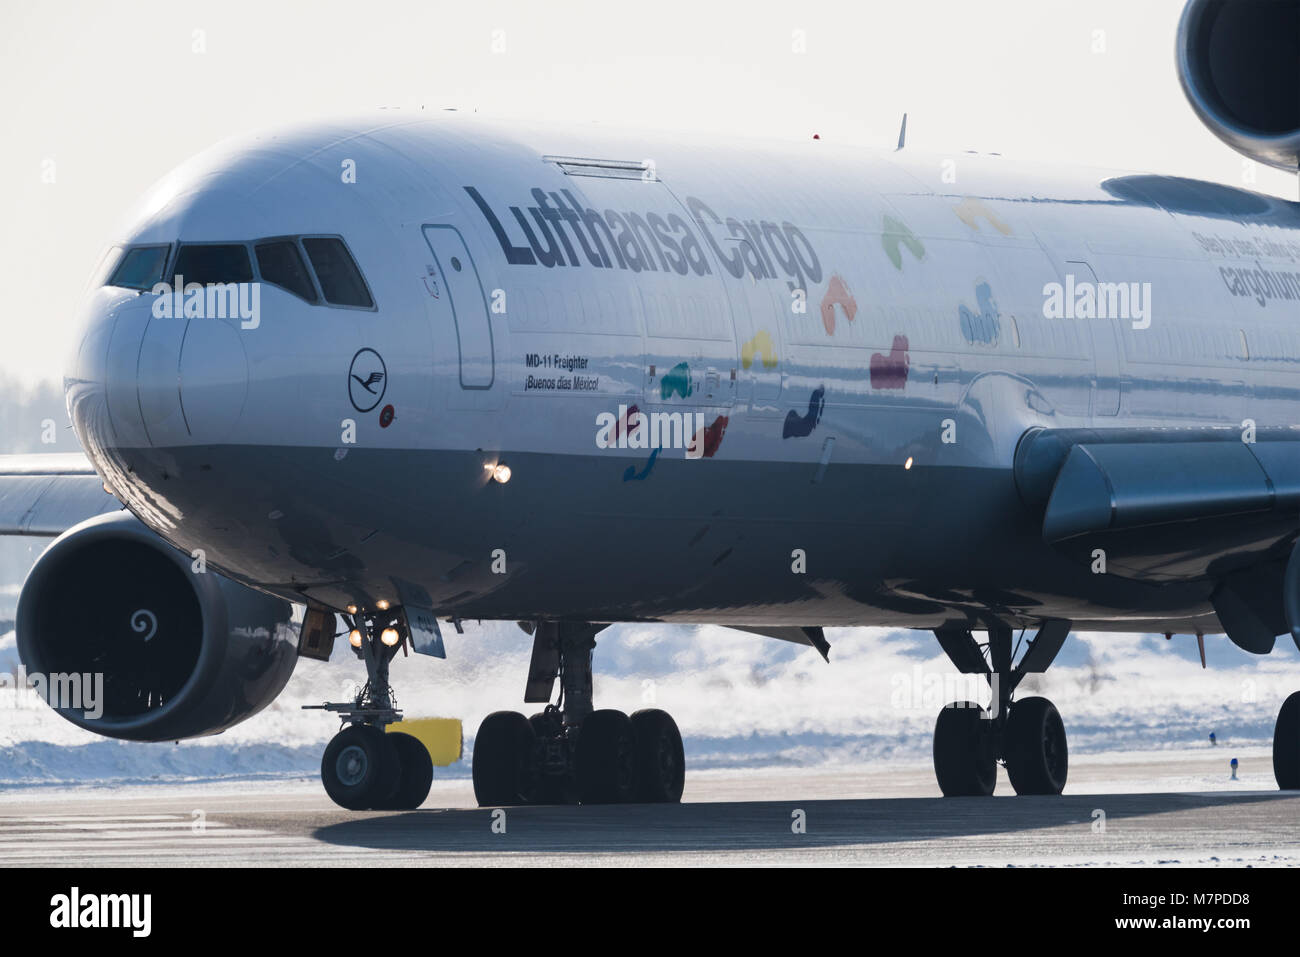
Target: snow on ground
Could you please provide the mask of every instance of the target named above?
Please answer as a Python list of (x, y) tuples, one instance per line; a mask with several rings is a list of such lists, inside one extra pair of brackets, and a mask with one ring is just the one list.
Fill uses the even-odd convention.
[[(987, 686), (955, 672), (929, 633), (867, 628), (829, 629), (831, 664), (809, 649), (714, 626), (616, 625), (598, 635), (596, 705), (630, 711), (655, 705), (673, 713), (683, 732), (692, 769), (914, 765), (928, 762), (935, 714), (946, 701), (967, 698), (987, 702)], [(1201, 670), (1193, 638), (1082, 633), (1071, 637), (1049, 674), (1031, 678), (1020, 692), (1050, 696), (1065, 717), (1073, 756), (1209, 749), (1208, 734), (1216, 732), (1225, 764), (1230, 750), (1266, 747), (1281, 700), (1300, 687), (1300, 655), (1287, 639), (1264, 659), (1245, 654), (1220, 637), (1206, 639), (1210, 670)], [(75, 727), (27, 695), (0, 688), (0, 789), (94, 781), (117, 784), (221, 778), (286, 778), (316, 775), (323, 746), (337, 729), (337, 718), (301, 705), (350, 699), (365, 670), (341, 638), (330, 662), (302, 661), (282, 696), (260, 714), (218, 736), (176, 743), (138, 744), (103, 739)], [(467, 759), (477, 725), (490, 710), (521, 709), (531, 641), (513, 623), (466, 623), (463, 636), (447, 628), (448, 659), (399, 658), (392, 668), (398, 703), (409, 716), (457, 716), (464, 721)], [(0, 676), (18, 667), (13, 632), (0, 638)], [(470, 762), (463, 760), (438, 776), (466, 777)]]

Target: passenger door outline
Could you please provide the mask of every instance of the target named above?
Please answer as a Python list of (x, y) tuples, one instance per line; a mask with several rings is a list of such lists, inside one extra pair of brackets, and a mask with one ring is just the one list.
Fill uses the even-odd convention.
[[(495, 345), (490, 312), (477, 267), (459, 230), (454, 226), (443, 224), (424, 224), (422, 231), (447, 295), (457, 335), (459, 380), (462, 390), (489, 391), (495, 383)], [(472, 366), (470, 382), (466, 381), (466, 355), (472, 360), (486, 358), (488, 373), (486, 382), (474, 381)], [(456, 269), (451, 262), (462, 257), (472, 274), (472, 284), (464, 268)], [(486, 331), (486, 350), (482, 348), (481, 336), (477, 341), (477, 352), (474, 332)], [(475, 313), (481, 308), (481, 326), (476, 326)], [(449, 249), (443, 242), (435, 242), (435, 236), (452, 244)]]

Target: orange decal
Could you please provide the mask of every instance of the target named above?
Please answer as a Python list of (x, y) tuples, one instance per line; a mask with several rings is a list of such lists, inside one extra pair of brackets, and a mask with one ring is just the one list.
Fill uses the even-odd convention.
[(856, 301), (848, 289), (842, 278), (833, 274), (829, 281), (827, 290), (822, 300), (820, 308), (824, 326), (828, 335), (834, 335), (836, 323), (835, 307), (837, 304), (843, 309), (846, 319), (851, 322), (855, 319), (857, 308)]

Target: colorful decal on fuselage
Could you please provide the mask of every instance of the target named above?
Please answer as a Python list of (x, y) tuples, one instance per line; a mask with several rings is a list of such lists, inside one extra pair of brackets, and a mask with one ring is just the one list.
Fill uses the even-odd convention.
[(674, 393), (679, 394), (683, 399), (691, 397), (693, 390), (689, 366), (685, 361), (676, 365), (662, 377), (660, 389), (661, 398), (665, 400), (671, 398)]
[(701, 433), (697, 432), (692, 449), (699, 450), (699, 442), (703, 441), (703, 457), (713, 457), (720, 447), (729, 421), (729, 416), (718, 416), (711, 425), (704, 428)]
[(824, 408), (825, 387), (823, 386), (813, 391), (809, 399), (808, 410), (805, 415), (801, 415), (795, 410), (789, 410), (785, 419), (783, 427), (783, 438), (798, 437), (805, 437), (811, 434), (819, 422)]
[(821, 316), (827, 335), (833, 335), (836, 327), (836, 305), (842, 309), (847, 320), (851, 322), (855, 319), (857, 310), (856, 301), (843, 280), (838, 274), (833, 274), (830, 280), (820, 305)]
[(895, 335), (889, 355), (874, 353), (870, 360), (870, 381), (872, 389), (889, 390), (904, 390), (909, 373), (910, 361), (908, 354), (909, 343), (906, 335)]
[(959, 316), (962, 334), (970, 344), (996, 345), (1000, 332), (1000, 323), (998, 310), (990, 285), (985, 281), (980, 281), (976, 287), (976, 295), (979, 311), (975, 312), (963, 304), (959, 306)]
[(661, 450), (660, 445), (653, 448), (645, 466), (638, 472), (635, 466), (628, 465), (625, 469), (623, 475), (623, 482), (636, 481), (644, 481), (649, 475), (654, 467)]
[(925, 256), (925, 246), (906, 224), (891, 216), (885, 214), (883, 224), (882, 243), (885, 253), (895, 268), (901, 271), (903, 267), (901, 247), (905, 247), (917, 261), (921, 261)]
[(980, 232), (979, 220), (984, 219), (1000, 233), (1007, 236), (1012, 235), (1012, 228), (1007, 224), (981, 200), (973, 197), (967, 197), (953, 208), (959, 219), (974, 231)]
[(778, 357), (770, 334), (765, 330), (760, 330), (757, 334), (742, 346), (741, 359), (743, 368), (748, 369), (753, 365), (757, 356), (765, 369), (775, 368), (778, 364)]

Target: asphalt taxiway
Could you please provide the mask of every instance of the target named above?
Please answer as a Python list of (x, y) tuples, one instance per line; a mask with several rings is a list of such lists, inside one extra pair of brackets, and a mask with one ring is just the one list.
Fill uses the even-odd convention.
[(1065, 796), (1015, 798), (1004, 775), (993, 799), (941, 799), (928, 766), (692, 771), (683, 804), (478, 809), (467, 779), (438, 780), (423, 808), (413, 812), (346, 812), (331, 805), (316, 781), (231, 781), (72, 788), (25, 788), (0, 792), (0, 865), (111, 866), (192, 865), (321, 866), (601, 865), (606, 866), (791, 864), (985, 866), (1031, 865), (1300, 865), (1300, 793), (1274, 790), (1267, 751), (1242, 752), (1238, 781), (1229, 776), (1226, 753), (1096, 756), (1075, 759)]

